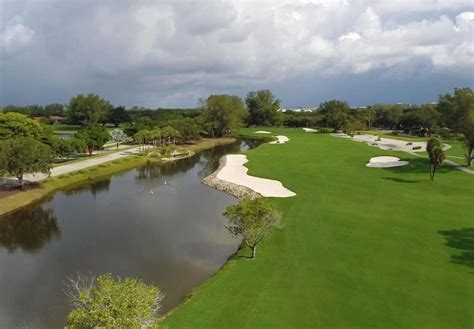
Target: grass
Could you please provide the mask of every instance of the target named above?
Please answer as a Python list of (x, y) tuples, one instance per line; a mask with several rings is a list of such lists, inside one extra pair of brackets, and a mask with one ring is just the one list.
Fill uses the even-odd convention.
[[(446, 328), (471, 328), (474, 323), (474, 272), (472, 240), (474, 209), (474, 176), (444, 165), (433, 183), (429, 181), (427, 160), (401, 152), (385, 151), (359, 143), (322, 134), (308, 134), (299, 129), (272, 129), (273, 134), (287, 135), (291, 141), (282, 145), (264, 145), (248, 152), (249, 174), (279, 180), (288, 188), (296, 192), (297, 197), (269, 200), (284, 213), (287, 224), (259, 246), (256, 260), (230, 259), (218, 273), (192, 292), (192, 296), (163, 320), (163, 324), (171, 328)], [(389, 169), (375, 169), (364, 166), (370, 158), (378, 155), (394, 155), (411, 162), (408, 166)], [(243, 133), (248, 134), (256, 129), (247, 130)]]
[[(94, 167), (90, 167), (63, 175), (46, 179), (39, 188), (27, 190), (0, 199), (0, 216), (30, 204), (41, 200), (47, 197), (55, 191), (71, 185), (77, 184), (109, 176), (113, 174), (143, 165), (149, 162), (155, 162), (159, 163), (161, 159), (151, 156), (141, 155), (132, 155), (116, 160), (104, 163)], [(192, 145), (181, 147), (183, 149), (188, 149), (195, 153), (211, 148), (217, 145), (233, 143), (236, 140), (232, 138), (221, 138), (217, 139), (205, 139)]]

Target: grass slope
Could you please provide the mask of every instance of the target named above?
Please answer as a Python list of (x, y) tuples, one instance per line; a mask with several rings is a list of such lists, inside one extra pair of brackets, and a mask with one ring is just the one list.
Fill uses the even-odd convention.
[[(248, 152), (250, 174), (280, 180), (298, 195), (292, 199), (269, 199), (282, 210), (287, 221), (285, 228), (276, 232), (258, 248), (256, 260), (232, 259), (209, 281), (194, 291), (192, 297), (163, 320), (163, 324), (171, 328), (438, 328), (471, 328), (474, 323), (474, 267), (472, 244), (474, 225), (474, 177), (447, 166), (441, 169), (434, 182), (429, 182), (426, 159), (398, 152), (383, 151), (366, 145), (325, 135), (305, 133), (299, 129), (267, 129), (276, 134), (287, 135), (291, 140), (283, 145), (264, 145)], [(365, 168), (368, 158), (380, 155), (394, 155), (411, 162), (409, 166), (390, 169)], [(256, 129), (244, 130), (248, 134)]]

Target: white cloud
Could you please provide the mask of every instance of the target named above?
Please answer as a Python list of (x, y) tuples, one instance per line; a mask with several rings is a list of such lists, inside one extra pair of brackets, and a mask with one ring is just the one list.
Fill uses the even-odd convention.
[[(323, 76), (334, 79), (344, 74), (364, 74), (382, 69), (412, 72), (419, 66), (434, 72), (451, 72), (465, 76), (474, 69), (473, 48), (474, 15), (471, 1), (457, 0), (401, 0), (397, 1), (375, 0), (313, 0), (248, 2), (235, 0), (186, 2), (182, 1), (121, 0), (98, 2), (92, 1), (27, 0), (8, 9), (8, 15), (23, 15), (23, 21), (10, 23), (1, 34), (2, 45), (10, 53), (22, 51), (29, 60), (22, 73), (27, 81), (31, 76), (28, 67), (40, 77), (44, 72), (52, 72), (49, 82), (76, 91), (81, 85), (105, 90), (112, 97), (129, 93), (133, 99), (145, 99), (148, 104), (157, 106), (178, 103), (185, 96), (202, 96), (215, 91), (240, 92), (242, 88), (248, 89), (280, 83), (299, 77)], [(18, 59), (7, 54), (1, 61), (12, 63)], [(19, 79), (20, 73), (12, 70), (5, 73)], [(195, 98), (185, 103), (195, 103)]]
[(0, 46), (4, 48), (8, 52), (13, 52), (25, 48), (31, 44), (35, 35), (35, 31), (28, 27), (20, 23), (11, 25), (7, 25), (0, 35)]

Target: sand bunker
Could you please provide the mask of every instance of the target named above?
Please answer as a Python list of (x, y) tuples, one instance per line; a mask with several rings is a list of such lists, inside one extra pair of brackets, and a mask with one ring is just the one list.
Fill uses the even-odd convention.
[(271, 132), (267, 131), (257, 131), (254, 133), (259, 134), (271, 134)]
[(375, 157), (371, 158), (369, 162), (366, 166), (368, 167), (375, 168), (383, 168), (396, 167), (403, 166), (409, 164), (409, 162), (407, 161), (400, 161), (399, 157), (385, 156), (378, 156), (380, 157)]
[[(426, 151), (426, 142), (409, 142), (401, 140), (386, 138), (380, 138), (374, 135), (367, 134), (355, 135), (352, 137), (346, 134), (340, 133), (330, 134), (336, 137), (349, 138), (355, 141), (361, 142), (365, 142), (371, 146), (377, 147), (383, 150), (390, 150), (401, 151), (413, 154), (413, 153)], [(446, 150), (452, 147), (447, 144), (443, 144), (443, 149)]]
[(216, 176), (219, 179), (234, 184), (246, 187), (256, 192), (265, 197), (291, 197), (296, 195), (295, 193), (285, 188), (281, 182), (274, 180), (261, 178), (247, 175), (248, 169), (243, 165), (248, 162), (248, 161), (245, 155), (226, 155), (224, 160), (225, 164), (221, 167)]
[(302, 129), (306, 132), (318, 132), (318, 130), (310, 128), (304, 128)]
[(288, 141), (289, 141), (289, 138), (285, 136), (281, 135), (275, 136), (277, 139), (277, 141), (270, 142), (270, 144), (283, 144)]

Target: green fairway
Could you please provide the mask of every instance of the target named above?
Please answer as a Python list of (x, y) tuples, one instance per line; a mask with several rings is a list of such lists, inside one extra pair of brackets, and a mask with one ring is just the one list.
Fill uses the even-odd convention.
[[(279, 180), (298, 196), (285, 199), (270, 199), (284, 214), (287, 224), (259, 246), (256, 260), (232, 259), (214, 276), (194, 291), (190, 299), (170, 314), (162, 323), (170, 328), (327, 328), (472, 328), (474, 324), (474, 176), (443, 165), (433, 182), (429, 181), (427, 159), (400, 152), (384, 151), (364, 144), (323, 134), (306, 133), (299, 129), (265, 129), (274, 133), (288, 136), (291, 141), (281, 145), (265, 144), (247, 153), (249, 174)], [(366, 164), (372, 156), (393, 155), (410, 162), (409, 166), (384, 169), (366, 168)], [(246, 135), (261, 129), (244, 129)]]

